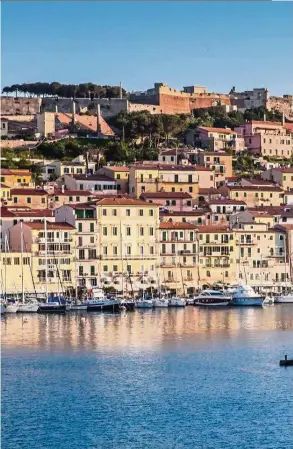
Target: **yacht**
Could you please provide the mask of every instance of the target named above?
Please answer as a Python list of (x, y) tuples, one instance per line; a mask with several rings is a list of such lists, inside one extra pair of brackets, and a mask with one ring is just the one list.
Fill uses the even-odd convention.
[(66, 311), (67, 306), (65, 300), (59, 296), (53, 296), (49, 297), (46, 303), (40, 303), (39, 306), (38, 312), (41, 313), (65, 313)]
[(136, 302), (135, 304), (136, 308), (145, 308), (143, 309), (147, 308), (150, 309), (148, 308), (153, 308), (154, 304), (153, 306), (153, 301), (150, 299), (141, 299), (137, 301)]
[(240, 285), (235, 288), (229, 289), (226, 292), (231, 293), (232, 299), (230, 303), (231, 305), (238, 306), (262, 306), (265, 298), (263, 295), (257, 294), (251, 286), (247, 285)]
[(177, 297), (172, 297), (169, 301), (169, 307), (185, 307), (186, 303), (185, 299)]
[(39, 304), (37, 300), (33, 300), (33, 299), (26, 302), (19, 304), (19, 306), (17, 312), (20, 313), (37, 313), (39, 309)]
[(7, 301), (6, 304), (5, 313), (15, 313), (17, 312), (19, 308), (19, 304), (18, 301)]
[(89, 299), (84, 302), (87, 306), (87, 310), (88, 312), (95, 311), (107, 311), (116, 312), (120, 311), (121, 301), (118, 299), (112, 298), (108, 298), (104, 297), (103, 299)]
[(225, 306), (229, 305), (231, 298), (232, 297), (226, 294), (222, 291), (214, 290), (209, 290), (207, 289), (202, 291), (199, 295), (194, 297), (194, 305), (203, 306), (218, 306)]
[(293, 303), (293, 293), (286, 293), (288, 294), (281, 295), (276, 297), (275, 302), (278, 303)]
[(154, 298), (153, 301), (153, 306), (156, 308), (165, 308), (169, 306), (169, 301), (168, 299), (160, 298)]
[(84, 302), (80, 301), (76, 300), (78, 301), (73, 301), (71, 304), (71, 309), (72, 311), (81, 310), (87, 310), (88, 305)]

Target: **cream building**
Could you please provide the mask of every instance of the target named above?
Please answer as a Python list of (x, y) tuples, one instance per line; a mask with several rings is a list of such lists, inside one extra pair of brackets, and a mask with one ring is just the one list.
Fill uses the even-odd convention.
[(229, 186), (225, 185), (220, 187), (218, 189), (221, 194), (233, 200), (237, 200), (244, 201), (248, 207), (265, 206), (279, 206), (283, 204), (284, 200), (284, 193), (282, 188), (274, 186), (245, 186), (239, 185)]

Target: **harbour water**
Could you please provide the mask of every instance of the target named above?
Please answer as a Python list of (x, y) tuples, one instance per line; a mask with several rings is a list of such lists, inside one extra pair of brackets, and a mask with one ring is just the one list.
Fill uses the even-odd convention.
[(70, 313), (65, 316), (19, 315), (2, 316), (2, 449), (8, 449), (125, 449), (179, 449), (183, 448), (202, 449), (280, 449), (293, 447), (293, 368), (279, 368), (279, 361), (284, 355), (293, 356), (293, 305), (276, 305), (263, 308), (233, 308), (226, 310), (207, 310), (196, 308), (151, 310), (139, 311), (123, 315)]

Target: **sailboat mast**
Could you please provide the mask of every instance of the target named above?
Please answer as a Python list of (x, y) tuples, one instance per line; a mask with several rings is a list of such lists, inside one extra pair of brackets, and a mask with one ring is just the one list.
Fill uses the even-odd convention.
[(143, 292), (143, 300), (145, 299), (145, 295), (144, 282), (144, 246), (142, 246), (142, 258), (143, 262), (142, 269), (143, 267), (142, 272), (142, 276)]
[(122, 224), (120, 220), (120, 243), (121, 261), (121, 267), (122, 285), (122, 297), (124, 297), (124, 282), (123, 267), (124, 263), (123, 258), (123, 253), (122, 236)]
[(48, 259), (47, 254), (48, 250), (47, 233), (47, 222), (45, 218), (44, 219), (44, 227), (45, 245), (45, 272), (46, 296), (46, 302), (48, 302)]
[(23, 264), (23, 223), (21, 220), (20, 224), (21, 232), (21, 274), (22, 292), (22, 303), (24, 303), (24, 281)]
[(4, 285), (5, 297), (5, 301), (7, 298), (7, 245), (7, 234), (5, 234), (4, 247), (5, 258), (4, 273)]

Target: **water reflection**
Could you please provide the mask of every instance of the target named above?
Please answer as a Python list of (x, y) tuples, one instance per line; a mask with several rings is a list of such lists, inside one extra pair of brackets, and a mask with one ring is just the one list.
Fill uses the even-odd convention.
[(293, 330), (293, 305), (276, 305), (264, 308), (234, 308), (222, 310), (209, 310), (193, 307), (182, 309), (175, 309), (148, 311), (139, 311), (119, 315), (92, 313), (70, 313), (65, 316), (28, 315), (24, 317), (20, 315), (6, 315), (1, 318), (2, 330), (2, 347), (41, 348), (47, 350), (55, 349), (60, 350), (114, 350), (126, 348), (140, 348), (156, 350), (163, 345), (173, 345), (182, 340), (191, 342), (196, 340), (233, 338), (241, 332), (255, 332), (269, 330)]

